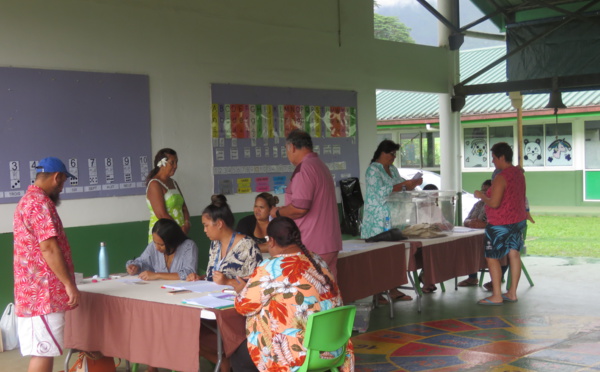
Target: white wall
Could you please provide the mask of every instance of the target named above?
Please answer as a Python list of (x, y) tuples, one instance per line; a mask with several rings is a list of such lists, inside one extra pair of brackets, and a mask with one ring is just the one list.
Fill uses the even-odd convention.
[[(338, 12), (336, 0), (305, 0), (301, 1), (259, 0), (3, 0), (0, 4), (0, 66), (146, 74), (150, 77), (152, 148), (172, 147), (178, 151), (180, 160), (176, 178), (181, 186), (192, 215), (199, 215), (213, 192), (210, 129), (210, 83), (225, 83), (289, 87), (356, 90), (358, 94), (359, 154), (363, 174), (376, 146), (375, 88), (388, 89), (441, 92), (447, 89), (447, 53), (444, 49), (374, 40), (372, 28), (372, 0), (341, 0), (341, 37), (338, 37)], [(80, 226), (146, 220), (148, 216), (144, 196), (64, 201), (59, 210), (65, 226)], [(12, 231), (12, 214), (16, 204), (0, 205), (0, 233)], [(236, 195), (229, 198), (234, 212), (251, 210), (253, 195)]]

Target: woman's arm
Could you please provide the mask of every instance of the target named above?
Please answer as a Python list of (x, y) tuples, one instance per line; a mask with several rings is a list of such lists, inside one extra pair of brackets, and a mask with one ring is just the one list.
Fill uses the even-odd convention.
[[(150, 242), (142, 253), (139, 257), (132, 260), (128, 260), (126, 263), (126, 267), (127, 271), (130, 275), (135, 275), (148, 270), (153, 270), (152, 255), (153, 251), (156, 251), (156, 249), (153, 242)], [(134, 272), (129, 270), (129, 266), (134, 265), (137, 267), (137, 271)]]
[(184, 280), (191, 274), (197, 272), (198, 249), (194, 241), (190, 239), (187, 239), (179, 246), (175, 252), (175, 256), (173, 262), (174, 266), (171, 271), (175, 271), (179, 275), (179, 279)]
[(185, 200), (182, 208), (184, 217), (184, 224), (182, 227), (182, 229), (186, 235), (188, 235), (191, 228), (191, 224), (189, 211), (185, 202)]
[(488, 198), (486, 194), (479, 190), (475, 191), (475, 197), (480, 199), (488, 206), (492, 208), (497, 208), (500, 206), (506, 187), (506, 181), (504, 177), (499, 174), (492, 180), (491, 194)]
[(467, 219), (464, 221), (464, 225), (465, 227), (474, 228), (485, 228), (487, 224), (486, 222), (476, 219)]
[(264, 303), (266, 303), (270, 300), (271, 294), (264, 294), (260, 279), (265, 276), (270, 276), (270, 274), (266, 271), (264, 267), (258, 267), (248, 281), (235, 300), (235, 308), (238, 313), (245, 316), (251, 316), (260, 312)]
[(173, 219), (168, 213), (165, 205), (164, 196), (164, 189), (159, 181), (151, 181), (148, 185), (146, 196), (150, 203), (154, 213), (158, 219), (164, 218), (169, 219)]
[(403, 187), (405, 186), (408, 191), (414, 190), (417, 186), (422, 184), (423, 180), (422, 178), (418, 178), (420, 179), (411, 180), (407, 180), (397, 184), (393, 186), (393, 192), (396, 192), (403, 191)]
[(184, 223), (182, 227), (182, 229), (186, 235), (188, 234), (191, 227), (191, 224), (189, 211), (186, 202), (185, 204), (185, 199), (178, 184), (174, 179), (173, 181), (174, 185), (175, 185), (184, 201), (182, 206), (182, 210), (184, 218)]
[(151, 271), (143, 271), (143, 272), (139, 274), (139, 278), (143, 280), (149, 281), (150, 280), (179, 280), (180, 278), (178, 273), (173, 273), (159, 272), (159, 273)]

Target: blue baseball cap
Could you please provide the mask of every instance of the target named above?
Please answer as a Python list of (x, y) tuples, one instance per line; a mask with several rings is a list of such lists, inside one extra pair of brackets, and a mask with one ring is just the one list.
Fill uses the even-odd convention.
[(36, 173), (43, 173), (41, 172), (52, 173), (58, 172), (65, 173), (68, 177), (77, 178), (69, 173), (66, 168), (65, 164), (59, 159), (55, 157), (46, 157), (38, 162), (38, 164), (36, 167)]

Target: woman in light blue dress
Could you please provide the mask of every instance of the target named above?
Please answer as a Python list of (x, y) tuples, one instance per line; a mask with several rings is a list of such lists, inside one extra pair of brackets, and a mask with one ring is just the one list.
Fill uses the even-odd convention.
[(380, 143), (366, 172), (366, 197), (361, 228), (361, 238), (366, 239), (376, 235), (385, 231), (386, 218), (390, 218), (390, 211), (386, 201), (392, 192), (402, 191), (405, 186), (405, 190), (412, 190), (423, 182), (422, 178), (415, 180), (404, 180), (400, 175), (397, 169), (393, 164), (400, 146), (390, 140), (385, 140)]
[[(361, 238), (366, 239), (381, 233), (385, 231), (386, 218), (390, 218), (390, 211), (386, 201), (389, 195), (393, 192), (402, 191), (404, 187), (407, 190), (412, 190), (423, 182), (422, 178), (414, 180), (404, 180), (399, 174), (398, 170), (393, 164), (400, 146), (391, 140), (385, 140), (380, 143), (366, 172), (366, 196), (361, 227)], [(411, 300), (411, 297), (404, 294), (396, 289), (390, 291), (392, 298), (404, 300)], [(380, 297), (380, 302), (383, 302)]]

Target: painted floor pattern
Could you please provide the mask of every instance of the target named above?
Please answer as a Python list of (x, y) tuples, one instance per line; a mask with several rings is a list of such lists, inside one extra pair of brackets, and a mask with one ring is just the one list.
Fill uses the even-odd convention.
[(352, 338), (356, 357), (356, 372), (425, 371), (447, 372), (454, 371), (524, 371), (600, 371), (600, 317), (546, 316), (487, 316), (431, 321), (394, 327), (358, 335)]

